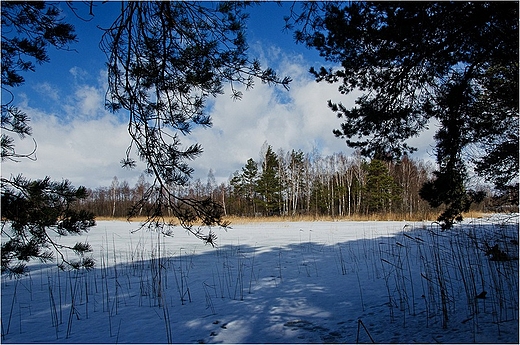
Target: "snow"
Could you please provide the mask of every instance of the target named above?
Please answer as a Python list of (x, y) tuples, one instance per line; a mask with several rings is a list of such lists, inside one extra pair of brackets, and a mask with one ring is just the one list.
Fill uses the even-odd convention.
[[(173, 228), (173, 238), (144, 230), (134, 232), (139, 223), (101, 221), (83, 237), (60, 237), (60, 243), (72, 244), (86, 240), (93, 246), (96, 269), (89, 271), (59, 271), (55, 264), (31, 263), (31, 274), (17, 279), (2, 275), (2, 343), (371, 343), (518, 343), (518, 216), (471, 219), (449, 231), (441, 232), (437, 225), (428, 222), (290, 222), (235, 224), (229, 231), (217, 230), (218, 248), (206, 246), (180, 228)], [(497, 244), (512, 260), (494, 261), (484, 254), (486, 243), (491, 246)], [(487, 298), (475, 298), (485, 290)]]

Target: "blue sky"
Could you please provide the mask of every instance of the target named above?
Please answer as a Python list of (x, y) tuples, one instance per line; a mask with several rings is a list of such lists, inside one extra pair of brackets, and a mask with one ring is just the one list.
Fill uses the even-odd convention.
[[(65, 3), (61, 3), (68, 21), (75, 26), (79, 42), (70, 46), (74, 51), (49, 50), (50, 62), (36, 67), (36, 73), (24, 73), (26, 84), (14, 89), (15, 103), (29, 114), (37, 147), (37, 161), (23, 160), (17, 163), (7, 161), (2, 163), (2, 177), (22, 173), (31, 179), (49, 176), (55, 180), (68, 179), (75, 185), (84, 185), (88, 187), (109, 186), (114, 176), (134, 185), (144, 166), (140, 163), (135, 170), (123, 170), (118, 162), (123, 158), (130, 139), (126, 131), (127, 121), (125, 112), (111, 114), (104, 109), (104, 97), (106, 89), (106, 79), (104, 69), (105, 57), (98, 46), (102, 32), (96, 26), (108, 27), (118, 13), (119, 3), (96, 4), (94, 8), (95, 18), (86, 23), (73, 16)], [(291, 33), (283, 32), (283, 17), (289, 13), (289, 3), (265, 3), (249, 8), (251, 14), (247, 36), (250, 54), (259, 58), (263, 66), (273, 67), (280, 75), (290, 75), (293, 80), (290, 90), (256, 83), (255, 88), (244, 93), (242, 101), (233, 101), (227, 93), (211, 101), (210, 113), (213, 119), (213, 127), (208, 129), (198, 128), (190, 135), (182, 138), (185, 145), (200, 142), (205, 152), (190, 165), (195, 168), (194, 177), (205, 181), (211, 168), (218, 182), (225, 182), (233, 172), (241, 168), (249, 157), (259, 161), (261, 146), (267, 141), (276, 150), (300, 149), (307, 153), (317, 148), (323, 156), (342, 151), (350, 153), (343, 140), (333, 137), (332, 130), (339, 127), (340, 121), (327, 107), (327, 100), (340, 101), (346, 105), (353, 105), (355, 94), (346, 96), (338, 94), (337, 85), (316, 83), (308, 72), (309, 67), (325, 63), (316, 52), (294, 43)], [(431, 143), (431, 130), (427, 135), (410, 141), (421, 149), (415, 156), (426, 159)], [(18, 152), (31, 152), (34, 141), (26, 139), (17, 143)], [(88, 8), (82, 3), (74, 3), (80, 15), (88, 19)]]

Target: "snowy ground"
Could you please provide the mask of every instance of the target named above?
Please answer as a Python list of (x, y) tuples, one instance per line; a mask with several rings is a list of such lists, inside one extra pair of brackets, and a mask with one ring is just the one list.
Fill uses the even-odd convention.
[[(227, 232), (218, 230), (218, 249), (206, 246), (179, 228), (174, 228), (174, 238), (166, 238), (147, 231), (132, 233), (137, 227), (136, 223), (100, 221), (85, 237), (94, 249), (97, 268), (89, 272), (59, 271), (55, 265), (34, 263), (28, 276), (18, 279), (3, 276), (1, 283), (2, 304), (1, 319), (2, 343), (368, 343), (518, 343), (518, 217), (496, 218), (469, 220), (452, 231), (442, 232), (435, 224), (400, 222), (297, 222), (236, 225)], [(509, 260), (496, 262), (484, 253), (486, 242), (491, 248), (496, 244)], [(67, 237), (59, 241), (72, 244), (83, 238)]]

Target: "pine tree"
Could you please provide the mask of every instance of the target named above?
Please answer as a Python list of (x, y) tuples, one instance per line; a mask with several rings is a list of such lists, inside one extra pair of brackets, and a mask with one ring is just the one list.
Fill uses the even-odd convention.
[[(33, 259), (39, 259), (46, 262), (54, 259), (53, 251), (57, 251), (61, 259), (60, 266), (68, 265), (74, 268), (83, 267), (89, 269), (93, 267), (94, 262), (91, 258), (83, 256), (92, 250), (89, 244), (79, 243), (72, 247), (60, 244), (47, 231), (51, 231), (62, 236), (81, 233), (86, 231), (95, 224), (93, 213), (78, 208), (77, 204), (79, 200), (86, 198), (87, 192), (84, 187), (75, 188), (66, 180), (60, 183), (52, 181), (48, 178), (32, 181), (17, 175), (17, 177), (9, 180), (1, 178), (2, 233), (7, 239), (2, 245), (2, 256), (1, 263), (2, 273), (6, 273), (19, 275), (28, 272), (25, 263)], [(77, 260), (69, 260), (64, 253), (65, 250), (70, 250), (82, 256)]]
[(17, 107), (12, 105), (14, 97), (10, 89), (24, 84), (25, 80), (22, 72), (35, 71), (35, 65), (50, 61), (47, 50), (50, 45), (61, 50), (77, 39), (72, 25), (63, 21), (60, 10), (56, 6), (42, 2), (3, 2), (1, 9), (2, 26), (1, 63), (2, 100), (1, 111), (1, 159), (15, 159), (25, 157), (31, 157), (34, 152), (23, 154), (17, 153), (14, 146), (14, 139), (6, 133), (14, 133), (23, 138), (32, 134), (32, 130), (29, 124), (30, 117)]
[[(339, 102), (328, 101), (330, 109), (345, 122), (333, 133), (346, 140), (348, 146), (360, 149), (363, 155), (375, 158), (398, 159), (404, 154), (416, 150), (408, 145), (407, 140), (419, 135), (434, 121), (438, 123), (435, 152), (438, 167), (434, 181), (425, 185), (421, 194), (433, 207), (443, 205), (446, 210), (439, 218), (444, 229), (451, 227), (455, 221), (460, 220), (477, 194), (467, 190), (468, 168), (473, 164), (477, 173), (496, 184), (497, 188), (518, 188), (519, 153), (519, 89), (518, 85), (519, 51), (518, 2), (355, 2), (351, 3), (313, 2), (303, 4), (301, 13), (294, 11), (287, 18), (288, 27), (298, 25), (295, 34), (296, 40), (316, 49), (335, 68), (311, 68), (311, 72), (319, 82), (339, 83), (338, 91), (342, 94), (361, 91), (353, 107), (348, 107)], [(473, 154), (466, 155), (470, 148)]]
[(258, 202), (265, 211), (266, 215), (272, 215), (280, 213), (279, 205), (281, 194), (278, 166), (278, 159), (276, 154), (270, 145), (268, 145), (262, 165), (262, 171), (257, 184), (257, 191), (261, 198)]
[(390, 174), (388, 169), (383, 161), (374, 159), (369, 163), (365, 163), (364, 169), (367, 173), (365, 189), (367, 207), (369, 212), (372, 213), (382, 212), (383, 213), (392, 212), (392, 205), (399, 200), (400, 193), (401, 189)]
[(242, 188), (243, 186), (243, 191), (248, 205), (250, 205), (252, 209), (252, 214), (256, 216), (256, 191), (258, 183), (259, 176), (258, 175), (258, 166), (256, 162), (251, 158), (250, 158), (242, 169), (243, 183)]
[[(53, 251), (57, 251), (61, 259), (61, 268), (66, 264), (75, 268), (83, 267), (88, 269), (94, 266), (94, 261), (84, 255), (91, 250), (87, 243), (78, 243), (72, 247), (61, 245), (46, 232), (53, 231), (60, 235), (75, 234), (87, 231), (91, 227), (95, 225), (93, 213), (78, 208), (78, 203), (87, 197), (87, 191), (84, 187), (74, 188), (69, 181), (57, 182), (51, 181), (49, 177), (32, 181), (21, 176), (1, 179), (2, 237), (8, 238), (2, 245), (2, 254), (1, 265), (2, 273), (23, 274), (27, 272), (26, 263), (32, 259), (47, 261), (53, 260)], [(59, 49), (65, 48), (76, 39), (73, 26), (63, 21), (61, 11), (54, 5), (41, 2), (6, 2), (1, 5), (2, 26), (1, 63), (2, 69), (1, 142), (1, 161), (8, 159), (15, 161), (21, 158), (35, 159), (33, 155), (35, 151), (23, 154), (16, 152), (13, 138), (6, 133), (11, 133), (23, 138), (32, 134), (28, 115), (13, 105), (14, 97), (10, 89), (22, 85), (25, 81), (24, 72), (35, 71), (35, 65), (49, 61), (47, 50), (49, 46)], [(82, 257), (78, 260), (67, 260), (63, 250), (72, 250)]]

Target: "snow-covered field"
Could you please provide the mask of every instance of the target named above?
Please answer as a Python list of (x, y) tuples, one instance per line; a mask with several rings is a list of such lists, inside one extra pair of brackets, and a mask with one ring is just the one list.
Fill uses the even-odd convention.
[[(135, 223), (101, 221), (85, 237), (64, 237), (59, 241), (72, 244), (84, 238), (93, 246), (96, 269), (89, 271), (61, 271), (53, 264), (32, 263), (30, 275), (15, 280), (2, 275), (1, 287), (2, 301), (1, 323), (3, 343), (368, 343), (518, 343), (518, 217), (469, 220), (450, 231), (442, 232), (435, 224), (403, 222), (294, 222), (237, 224), (226, 232), (217, 230), (218, 248), (206, 246), (180, 228), (174, 228), (174, 238), (164, 237), (148, 231), (133, 232), (139, 225)], [(495, 258), (511, 260), (492, 260), (485, 254), (486, 244), (492, 247), (496, 244), (505, 257), (495, 252)]]

